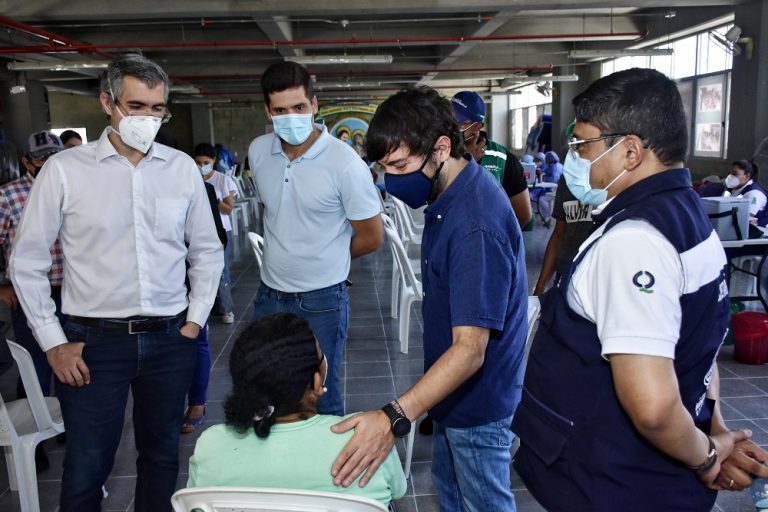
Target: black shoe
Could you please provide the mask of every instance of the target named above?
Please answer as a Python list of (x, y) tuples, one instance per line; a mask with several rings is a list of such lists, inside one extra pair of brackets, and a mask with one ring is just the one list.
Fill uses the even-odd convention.
[(45, 451), (42, 444), (38, 444), (35, 450), (35, 456), (36, 472), (39, 473), (46, 471), (50, 466), (49, 460)]
[(423, 435), (428, 436), (433, 434), (433, 419), (428, 414), (423, 421), (418, 426), (419, 433)]

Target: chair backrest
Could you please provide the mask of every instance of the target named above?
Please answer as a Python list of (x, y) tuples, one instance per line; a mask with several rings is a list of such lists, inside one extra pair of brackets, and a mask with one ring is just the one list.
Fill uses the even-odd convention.
[(414, 227), (412, 223), (412, 219), (408, 212), (408, 207), (400, 200), (396, 198), (393, 198), (393, 202), (402, 239), (413, 241), (417, 240)]
[(0, 446), (11, 446), (19, 436), (14, 424), (11, 419), (10, 414), (1, 395), (0, 396)]
[(382, 214), (384, 226), (388, 241), (392, 250), (393, 256), (396, 260), (397, 266), (406, 285), (413, 288), (416, 293), (420, 296), (421, 288), (421, 283), (416, 277), (415, 273), (412, 267), (403, 243), (396, 229), (392, 220), (389, 216)]
[(39, 431), (41, 431), (51, 428), (60, 428), (61, 426), (52, 419), (49, 409), (42, 392), (32, 358), (28, 351), (18, 344), (10, 340), (6, 340), (13, 356), (16, 362), (35, 422)]
[(263, 263), (263, 250), (264, 240), (262, 236), (257, 234), (253, 232), (248, 232), (248, 237), (257, 260), (260, 270)]
[(191, 512), (196, 509), (205, 512), (270, 512), (285, 511), (328, 512), (387, 512), (387, 507), (376, 501), (363, 497), (327, 492), (290, 489), (226, 487), (201, 487), (178, 490), (171, 498), (171, 503), (175, 512)]

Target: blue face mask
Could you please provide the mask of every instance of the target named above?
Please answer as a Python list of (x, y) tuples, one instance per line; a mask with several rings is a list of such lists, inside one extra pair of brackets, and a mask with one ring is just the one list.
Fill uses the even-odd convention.
[(213, 167), (212, 164), (205, 164), (207, 165), (198, 166), (202, 176), (203, 175), (204, 176), (208, 174), (212, 171), (213, 171)]
[(307, 141), (314, 129), (313, 114), (286, 114), (282, 115), (272, 116), (272, 120), (275, 133), (283, 140), (290, 145), (297, 146), (302, 144)]
[(428, 155), (424, 162), (418, 170), (405, 174), (385, 174), (385, 185), (386, 191), (401, 200), (411, 208), (416, 209), (426, 204), (429, 200), (432, 193), (434, 183), (437, 179), (444, 164), (444, 162), (440, 164), (434, 175), (431, 179), (423, 173), (423, 170), (432, 155)]
[(603, 189), (592, 189), (590, 182), (590, 177), (591, 165), (596, 162), (609, 152), (624, 140), (623, 138), (607, 150), (593, 161), (582, 158), (573, 150), (569, 150), (563, 165), (564, 173), (567, 186), (571, 192), (581, 203), (591, 205), (599, 205), (607, 201), (607, 194), (608, 188), (620, 178), (626, 171), (622, 172)]

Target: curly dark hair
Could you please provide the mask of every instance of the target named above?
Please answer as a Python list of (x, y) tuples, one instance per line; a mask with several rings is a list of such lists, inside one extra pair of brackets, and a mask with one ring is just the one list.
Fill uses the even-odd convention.
[[(237, 339), (230, 356), (230, 372), (234, 388), (224, 404), (226, 423), (242, 434), (252, 427), (258, 437), (267, 438), (276, 417), (303, 411), (301, 402), (307, 390), (313, 385), (314, 374), (319, 371), (321, 362), (318, 358), (315, 337), (308, 323), (293, 313), (278, 313), (263, 318), (251, 324)], [(267, 416), (266, 412), (271, 405), (275, 411)], [(257, 416), (265, 416), (257, 421), (253, 418)]]
[(449, 99), (443, 97), (435, 90), (426, 86), (419, 86), (398, 92), (383, 102), (378, 108), (369, 126), (366, 139), (366, 155), (372, 161), (377, 161), (403, 146), (409, 149), (411, 155), (423, 157), (432, 153), (434, 145), (438, 138), (445, 134), (451, 141), (451, 157), (458, 158), (462, 156), (464, 149), (462, 136)]

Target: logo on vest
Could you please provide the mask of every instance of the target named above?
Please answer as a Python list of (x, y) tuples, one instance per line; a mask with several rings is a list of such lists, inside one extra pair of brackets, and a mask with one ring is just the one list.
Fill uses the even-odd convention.
[(634, 276), (632, 280), (634, 286), (636, 286), (641, 292), (648, 293), (653, 293), (653, 290), (651, 290), (655, 283), (655, 278), (650, 272), (644, 271), (638, 271)]

